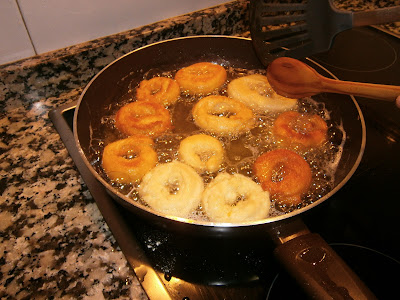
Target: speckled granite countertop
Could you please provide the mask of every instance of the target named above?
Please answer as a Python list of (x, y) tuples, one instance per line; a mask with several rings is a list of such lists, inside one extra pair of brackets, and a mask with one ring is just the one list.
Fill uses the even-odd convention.
[[(207, 34), (248, 35), (247, 12), (247, 1), (240, 0), (213, 8), (178, 17), (64, 49), (0, 66), (0, 235), (0, 299), (7, 299), (146, 299), (147, 297), (122, 253), (74, 165), (47, 114), (52, 108), (77, 100), (83, 88), (94, 75), (110, 62), (135, 48), (157, 41), (181, 36)], [(336, 1), (337, 7), (355, 10), (394, 5), (400, 5), (400, 1)], [(399, 34), (399, 23), (385, 26), (392, 31)]]

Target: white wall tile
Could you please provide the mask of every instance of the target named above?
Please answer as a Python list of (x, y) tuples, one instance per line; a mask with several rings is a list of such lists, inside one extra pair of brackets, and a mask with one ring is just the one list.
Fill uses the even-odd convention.
[(34, 49), (30, 41), (29, 36), (26, 30), (15, 0), (0, 0), (0, 64), (2, 64), (23, 58), (31, 56), (35, 54)]
[(34, 45), (37, 52), (41, 53), (61, 48), (130, 29), (186, 13), (227, 2), (228, 0), (117, 0), (110, 1), (106, 0), (18, 0), (20, 8)]

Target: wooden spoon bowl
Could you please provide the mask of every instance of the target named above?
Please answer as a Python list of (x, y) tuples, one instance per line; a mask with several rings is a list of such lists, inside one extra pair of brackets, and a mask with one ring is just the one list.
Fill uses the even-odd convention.
[(271, 62), (268, 66), (267, 71), (267, 77), (273, 89), (280, 95), (292, 98), (300, 98), (312, 96), (324, 92), (345, 94), (394, 102), (400, 94), (400, 86), (396, 86), (355, 82), (335, 80), (322, 76), (315, 70), (306, 64), (298, 60), (287, 57), (280, 57)]

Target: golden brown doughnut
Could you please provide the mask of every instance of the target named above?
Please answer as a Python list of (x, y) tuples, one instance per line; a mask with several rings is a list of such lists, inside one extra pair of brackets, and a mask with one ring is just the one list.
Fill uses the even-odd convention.
[(218, 170), (221, 166), (224, 156), (224, 150), (221, 142), (217, 139), (211, 136), (203, 134), (196, 134), (188, 137), (182, 140), (179, 147), (179, 156), (180, 160), (189, 165), (201, 173), (206, 171), (210, 172), (214, 172)]
[(259, 220), (267, 218), (270, 207), (269, 193), (265, 191), (256, 183), (250, 178), (240, 174), (231, 175), (227, 173), (220, 173), (214, 180), (209, 183), (203, 193), (202, 202), (202, 207), (211, 221), (218, 222), (227, 222), (232, 223)]
[(204, 184), (202, 179), (193, 168), (183, 163), (176, 161), (158, 165), (144, 176), (139, 188), (139, 195), (151, 208), (157, 211), (171, 216), (186, 217), (198, 207), (204, 188)]
[(139, 86), (136, 91), (136, 97), (138, 101), (150, 101), (159, 103), (165, 106), (168, 106), (175, 103), (179, 97), (180, 93), (180, 88), (177, 82), (171, 78), (163, 77), (155, 77), (149, 80), (144, 80), (140, 82)]
[(224, 96), (212, 95), (201, 99), (193, 108), (192, 112), (195, 124), (206, 131), (222, 136), (237, 136), (251, 129), (255, 126), (255, 119), (252, 111), (239, 101)]
[(243, 103), (257, 113), (274, 112), (282, 111), (292, 109), (297, 105), (297, 99), (288, 98), (278, 95), (271, 87), (266, 76), (259, 74), (253, 74), (234, 79), (228, 85), (227, 89), (229, 97), (233, 98)]
[(116, 115), (115, 124), (118, 130), (127, 135), (142, 134), (146, 134), (156, 136), (172, 128), (172, 122), (170, 112), (161, 104), (148, 101), (138, 101), (127, 104), (119, 109)]
[(204, 95), (212, 92), (220, 88), (225, 82), (227, 78), (227, 73), (223, 66), (207, 62), (200, 62), (181, 69), (176, 73), (175, 78), (179, 85), (182, 91), (191, 95), (200, 94)]
[(133, 135), (128, 138), (116, 141), (109, 144), (105, 147), (102, 157), (102, 166), (107, 175), (112, 180), (124, 184), (129, 184), (138, 181), (151, 169), (157, 164), (157, 155), (153, 148), (153, 141), (150, 137), (143, 135)]
[(299, 155), (291, 150), (283, 149), (277, 149), (265, 153), (258, 157), (255, 162), (253, 168), (254, 173), (261, 185), (263, 189), (270, 192), (272, 198), (277, 200), (279, 204), (284, 204), (288, 206), (293, 205), (298, 205), (301, 201), (301, 196), (309, 190), (312, 178), (311, 169), (308, 163)]
[(319, 146), (327, 140), (327, 133), (328, 127), (325, 121), (318, 115), (303, 114), (293, 111), (289, 111), (281, 114), (278, 117), (274, 122), (273, 131), (276, 136), (282, 139), (286, 142), (300, 144), (307, 147)]

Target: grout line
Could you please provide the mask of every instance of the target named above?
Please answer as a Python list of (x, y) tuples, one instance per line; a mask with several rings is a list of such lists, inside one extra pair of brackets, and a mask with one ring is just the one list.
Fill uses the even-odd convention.
[(15, 0), (19, 12), (25, 28), (28, 35), (29, 39), (34, 51), (35, 55), (38, 55), (38, 53), (34, 44), (28, 28), (25, 21), (24, 17), (19, 4), (18, 0)]

